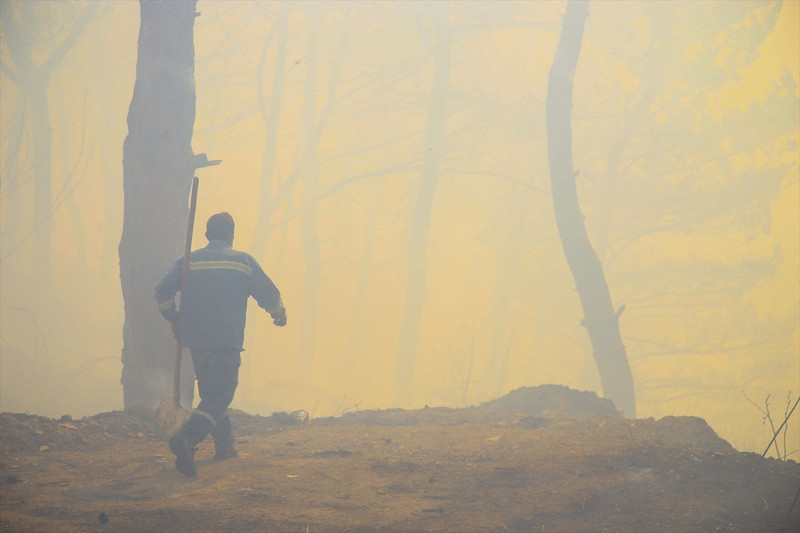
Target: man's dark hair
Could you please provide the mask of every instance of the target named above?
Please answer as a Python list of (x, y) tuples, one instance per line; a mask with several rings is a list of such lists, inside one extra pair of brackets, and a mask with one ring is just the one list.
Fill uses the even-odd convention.
[(207, 221), (206, 230), (206, 236), (208, 240), (227, 240), (234, 233), (235, 224), (232, 216), (226, 212), (221, 212), (211, 216)]

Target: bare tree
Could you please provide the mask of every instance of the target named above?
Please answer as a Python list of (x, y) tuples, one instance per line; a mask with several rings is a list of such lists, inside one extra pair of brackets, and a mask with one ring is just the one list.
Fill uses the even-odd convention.
[[(143, 406), (154, 407), (170, 389), (172, 381), (172, 346), (169, 330), (157, 312), (152, 295), (154, 287), (164, 272), (180, 253), (188, 213), (187, 199), (193, 174), (196, 167), (191, 142), (195, 117), (194, 44), (193, 36), (196, 1), (160, 2), (140, 0), (141, 22), (138, 45), (137, 76), (128, 115), (128, 132), (123, 149), (124, 220), (122, 238), (119, 246), (121, 279), (125, 312), (122, 381), (125, 407)], [(193, 392), (193, 373), (188, 370), (183, 373), (182, 399), (183, 405), (190, 405)]]
[(407, 404), (412, 397), (413, 377), (416, 363), (417, 347), (424, 305), (427, 280), (428, 257), (427, 253), (428, 237), (440, 162), (445, 148), (445, 106), (449, 79), (451, 54), (450, 47), (450, 29), (448, 23), (448, 9), (445, 3), (431, 5), (433, 12), (433, 32), (423, 34), (428, 36), (435, 67), (428, 116), (428, 127), (423, 147), (424, 155), (412, 224), (409, 246), (409, 259), (405, 306), (397, 352), (395, 384), (395, 400), (398, 405)]
[(271, 197), (275, 179), (275, 166), (277, 150), (278, 130), (283, 97), (283, 91), (286, 81), (286, 64), (289, 3), (284, 1), (281, 5), (280, 12), (273, 28), (277, 33), (276, 54), (269, 99), (269, 108), (263, 93), (262, 71), (271, 39), (265, 41), (259, 64), (258, 94), (260, 111), (266, 129), (264, 139), (260, 184), (259, 206), (251, 249), (261, 251), (265, 249), (269, 231), (269, 219), (272, 213), (268, 208)]
[(297, 192), (297, 185), (302, 184), (302, 227), (305, 258), (305, 278), (302, 316), (299, 321), (301, 329), (301, 343), (298, 356), (301, 366), (307, 370), (311, 367), (315, 346), (321, 263), (317, 232), (317, 211), (320, 194), (318, 190), (318, 148), (335, 103), (341, 69), (347, 42), (348, 24), (345, 20), (341, 39), (332, 68), (327, 90), (327, 99), (320, 113), (317, 113), (316, 97), (318, 89), (321, 15), (317, 5), (307, 11), (308, 39), (304, 63), (306, 71), (303, 92), (303, 105), (297, 132), (299, 149), (290, 174), (282, 182), (275, 178), (275, 162), (277, 146), (277, 135), (286, 71), (286, 53), (288, 4), (283, 4), (277, 21), (262, 51), (262, 64), (274, 32), (278, 35), (273, 80), (268, 112), (265, 101), (261, 101), (261, 112), (267, 129), (262, 160), (260, 205), (251, 250), (257, 256), (264, 252), (270, 232), (275, 226), (282, 224), (285, 233), (288, 219), (282, 223), (274, 223), (272, 219), (279, 207), (285, 203), (291, 206), (291, 196)]
[[(84, 97), (83, 106), (83, 114), (81, 118), (83, 133), (80, 143), (80, 149), (72, 146), (69, 129), (65, 127), (60, 127), (60, 141), (63, 152), (61, 159), (62, 176), (65, 183), (71, 182), (75, 173), (73, 168), (77, 163), (71, 159), (75, 153), (80, 158), (85, 143), (86, 105), (86, 97)], [(87, 248), (85, 226), (81, 210), (73, 195), (69, 193), (64, 200), (72, 222), (75, 238), (75, 250), (78, 263), (83, 270), (87, 270)], [(63, 126), (67, 125), (66, 110), (70, 108), (66, 103), (64, 97), (64, 90), (57, 90), (58, 95), (55, 102), (56, 115), (59, 123)], [(55, 86), (59, 89), (63, 82), (59, 79)]]
[[(64, 32), (56, 30), (53, 21), (58, 18), (50, 10), (58, 4), (36, 4), (31, 1), (5, 6), (0, 20), (4, 42), (14, 65), (0, 64), (2, 72), (25, 94), (20, 101), (27, 104), (30, 118), (33, 158), (32, 174), (34, 178), (34, 214), (33, 227), (35, 246), (35, 264), (42, 274), (41, 279), (49, 281), (50, 277), (53, 202), (52, 185), (52, 141), (53, 129), (49, 106), (48, 91), (53, 74), (84, 30), (98, 8), (98, 3), (92, 2), (74, 16), (70, 27), (65, 36), (61, 37)], [(48, 57), (39, 63), (35, 61), (33, 48), (41, 38), (54, 43)], [(74, 7), (66, 3), (58, 6), (68, 11)], [(6, 13), (4, 9), (13, 9), (12, 13)]]
[[(597, 42), (604, 52), (639, 80), (634, 90), (617, 83), (608, 88), (621, 104), (608, 112), (614, 117), (596, 124), (608, 135), (606, 171), (582, 183), (601, 214), (593, 224), (598, 253), (617, 298), (627, 306), (623, 326), (632, 364), (638, 368), (636, 386), (638, 405), (656, 405), (670, 396), (662, 389), (686, 390), (701, 398), (700, 386), (711, 389), (724, 382), (730, 391), (749, 383), (768, 383), (794, 364), (791, 346), (798, 332), (798, 307), (764, 313), (755, 312), (749, 298), (758, 299), (771, 286), (786, 286), (783, 238), (774, 230), (774, 205), (797, 180), (794, 142), (786, 142), (797, 132), (798, 101), (794, 94), (797, 82), (787, 73), (775, 79), (762, 97), (739, 109), (709, 105), (709, 100), (742, 82), (740, 73), (759, 58), (758, 49), (773, 31), (782, 8), (779, 3), (738, 3), (725, 9), (715, 4), (693, 4), (686, 10), (669, 3), (642, 4), (632, 18), (644, 15), (651, 19), (643, 49), (629, 48), (629, 36)], [(705, 384), (677, 360), (697, 362), (723, 354), (752, 363), (746, 372), (714, 373)], [(580, 107), (593, 110), (608, 100), (608, 93), (592, 91)], [(719, 243), (687, 255), (680, 243), (699, 239)], [(671, 242), (645, 263), (636, 260), (664, 236)], [(606, 10), (602, 19), (615, 21), (611, 34), (631, 23)], [(671, 358), (672, 375), (652, 371), (650, 365)], [(702, 17), (706, 22), (701, 30), (688, 22)], [(595, 76), (603, 76), (602, 71), (616, 72), (616, 67), (603, 65)], [(744, 158), (756, 162), (763, 157), (765, 164), (739, 165)], [(688, 62), (684, 54), (689, 48), (700, 51)], [(583, 138), (598, 136), (588, 123)], [(603, 3), (602, 10), (615, 9)], [(757, 241), (771, 246), (753, 246)], [(676, 327), (685, 333), (676, 337)]]
[[(319, 165), (316, 150), (305, 152), (303, 195), (308, 202), (303, 211), (302, 222), (302, 237), (305, 260), (305, 277), (302, 310), (300, 343), (298, 353), (299, 360), (303, 369), (310, 370), (315, 348), (321, 263), (317, 227), (317, 214), (318, 206), (315, 201), (318, 193)], [(318, 9), (311, 9), (306, 14), (308, 29), (308, 38), (306, 60), (306, 73), (303, 89), (303, 102), (301, 122), (298, 129), (299, 138), (298, 147), (312, 141), (316, 124), (316, 96), (319, 65), (320, 39), (320, 14)]]
[(559, 234), (568, 264), (577, 287), (584, 314), (583, 324), (588, 331), (605, 396), (611, 399), (629, 417), (635, 417), (635, 400), (633, 379), (619, 329), (618, 319), (621, 311), (615, 313), (601, 263), (588, 238), (577, 195), (576, 180), (578, 174), (573, 167), (571, 114), (572, 106), (573, 79), (583, 38), (583, 30), (589, 2), (570, 0), (567, 5), (561, 34), (549, 76), (546, 106), (548, 139), (548, 154), (554, 210)]

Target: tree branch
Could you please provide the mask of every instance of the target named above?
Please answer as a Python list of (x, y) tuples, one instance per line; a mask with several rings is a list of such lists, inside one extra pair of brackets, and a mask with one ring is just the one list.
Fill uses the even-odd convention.
[(92, 17), (99, 7), (99, 2), (91, 2), (81, 14), (75, 22), (72, 29), (69, 34), (48, 59), (41, 66), (39, 70), (44, 75), (50, 75), (64, 58), (69, 50), (73, 47), (79, 36), (83, 31)]
[(20, 82), (19, 75), (9, 66), (4, 62), (0, 61), (0, 71), (8, 77), (15, 85), (19, 86)]

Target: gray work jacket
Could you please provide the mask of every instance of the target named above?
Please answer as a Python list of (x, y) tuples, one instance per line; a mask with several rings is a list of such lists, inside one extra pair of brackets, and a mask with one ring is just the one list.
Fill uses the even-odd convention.
[(279, 290), (253, 257), (244, 252), (233, 250), (229, 244), (220, 240), (213, 240), (204, 248), (193, 251), (190, 255), (190, 268), (181, 298), (179, 314), (175, 302), (175, 296), (181, 289), (183, 259), (178, 259), (155, 288), (155, 297), (162, 315), (173, 324), (179, 318), (180, 337), (183, 344), (190, 347), (232, 348), (242, 350), (248, 297), (253, 296), (257, 303), (274, 318), (286, 314)]

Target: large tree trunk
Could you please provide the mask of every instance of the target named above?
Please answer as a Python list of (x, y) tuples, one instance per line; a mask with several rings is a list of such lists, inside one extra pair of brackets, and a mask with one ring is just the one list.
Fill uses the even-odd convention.
[(405, 308), (401, 327), (396, 364), (395, 389), (395, 401), (398, 406), (409, 403), (412, 397), (414, 369), (416, 365), (417, 347), (423, 312), (427, 278), (427, 252), (429, 228), (438, 175), (439, 164), (444, 150), (445, 130), (445, 103), (450, 71), (450, 37), (446, 3), (431, 5), (435, 12), (435, 45), (432, 51), (434, 58), (434, 75), (428, 119), (428, 126), (424, 147), (424, 155), (409, 244), (409, 260)]
[(619, 329), (618, 315), (614, 310), (602, 266), (588, 238), (578, 200), (576, 185), (577, 174), (573, 167), (571, 118), (573, 79), (582, 41), (588, 2), (570, 0), (567, 5), (562, 31), (550, 72), (546, 104), (549, 160), (554, 209), (558, 229), (565, 255), (575, 281), (585, 317), (583, 322), (588, 331), (605, 396), (611, 399), (629, 417), (635, 417), (635, 402), (633, 380)]
[[(126, 409), (138, 406), (155, 407), (162, 397), (171, 394), (174, 341), (167, 325), (158, 313), (153, 295), (154, 287), (166, 270), (181, 253), (188, 212), (187, 199), (195, 166), (191, 143), (195, 114), (194, 54), (193, 33), (196, 1), (162, 2), (140, 0), (141, 19), (136, 81), (128, 115), (128, 132), (123, 149), (124, 220), (122, 237), (119, 248), (121, 280), (125, 312), (122, 382)], [(191, 405), (193, 390), (193, 372), (185, 367), (182, 389), (182, 405)]]

